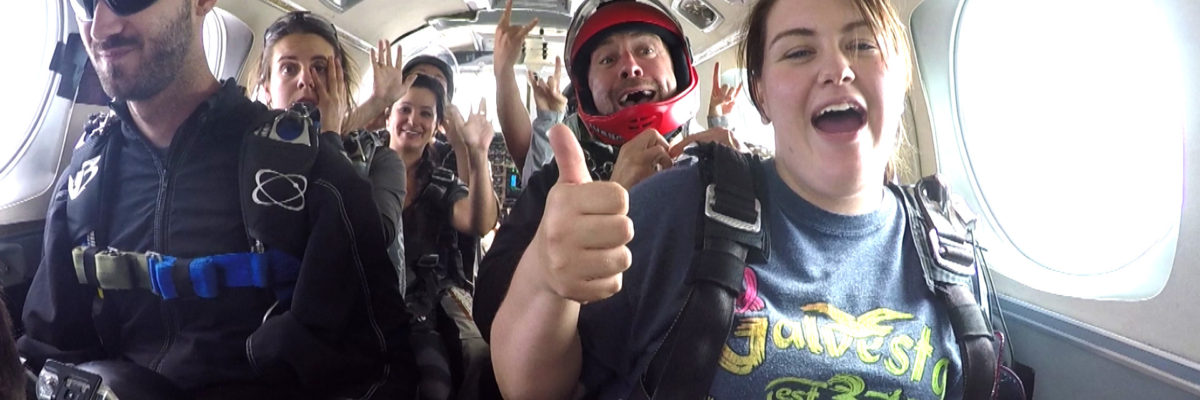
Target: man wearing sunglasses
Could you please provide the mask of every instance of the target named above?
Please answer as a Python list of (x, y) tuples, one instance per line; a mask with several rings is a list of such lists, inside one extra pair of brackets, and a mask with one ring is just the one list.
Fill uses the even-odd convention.
[(411, 398), (412, 355), (407, 350), (408, 319), (369, 185), (332, 146), (318, 145), (316, 121), (302, 107), (285, 114), (246, 99), (243, 89), (231, 80), (220, 84), (206, 67), (201, 38), (202, 22), (217, 0), (71, 0), (82, 38), (104, 90), (113, 98), (107, 118), (94, 118), (59, 182), (48, 213), (43, 256), (22, 316), (28, 330), (17, 346), (31, 368), (39, 369), (47, 359), (76, 364), (117, 361), (160, 375), (196, 398)]

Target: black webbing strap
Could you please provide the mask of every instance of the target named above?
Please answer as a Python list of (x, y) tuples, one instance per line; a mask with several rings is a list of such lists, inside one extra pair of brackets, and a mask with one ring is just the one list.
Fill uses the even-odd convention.
[(992, 330), (971, 286), (975, 271), (974, 244), (968, 240), (967, 227), (973, 217), (963, 215), (967, 211), (955, 209), (954, 200), (945, 185), (935, 175), (924, 178), (914, 185), (900, 188), (914, 243), (918, 251), (927, 284), (945, 304), (960, 351), (964, 381), (964, 399), (993, 399), (997, 382), (998, 362)]
[(964, 381), (964, 399), (993, 399), (997, 381), (997, 355), (994, 347), (992, 334), (985, 321), (981, 310), (970, 290), (964, 285), (939, 285), (939, 295), (950, 309), (951, 321), (956, 339), (959, 345)]
[(765, 235), (761, 222), (761, 207), (756, 195), (753, 165), (757, 160), (730, 149), (707, 144), (701, 151), (701, 175), (706, 187), (702, 240), (687, 277), (688, 294), (682, 309), (668, 331), (663, 343), (654, 356), (642, 378), (640, 395), (655, 399), (705, 399), (715, 376), (718, 361), (732, 326), (735, 302), (742, 289), (742, 281), (747, 257), (754, 251), (757, 257), (764, 257)]

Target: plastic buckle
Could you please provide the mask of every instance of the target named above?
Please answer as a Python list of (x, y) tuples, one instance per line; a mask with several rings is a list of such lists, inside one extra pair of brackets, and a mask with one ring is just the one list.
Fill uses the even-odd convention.
[(437, 167), (432, 171), (431, 175), (431, 179), (435, 181), (447, 184), (447, 185), (453, 182), (455, 176), (453, 171), (446, 168), (441, 167)]
[(756, 218), (752, 224), (736, 218), (715, 211), (713, 207), (716, 202), (715, 193), (716, 184), (708, 184), (706, 191), (706, 195), (704, 211), (705, 216), (732, 228), (752, 233), (757, 233), (761, 231), (761, 202), (757, 199), (754, 200), (754, 206)]
[(974, 263), (973, 250), (968, 242), (957, 240), (949, 236), (943, 235), (934, 227), (930, 227), (928, 235), (931, 252), (937, 264), (953, 273), (965, 276), (970, 276), (974, 274), (972, 267)]
[(427, 254), (421, 256), (418, 261), (417, 264), (418, 267), (427, 268), (436, 268), (440, 261), (440, 258), (438, 254)]
[(131, 266), (137, 262), (131, 260), (129, 255), (109, 246), (107, 249), (97, 252), (94, 257), (94, 264), (96, 279), (96, 284), (99, 288), (107, 290), (126, 290), (136, 288), (136, 283), (131, 273)]

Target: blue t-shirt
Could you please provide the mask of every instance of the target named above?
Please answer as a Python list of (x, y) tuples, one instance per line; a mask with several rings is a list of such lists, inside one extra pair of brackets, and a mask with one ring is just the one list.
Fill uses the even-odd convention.
[[(767, 197), (763, 210), (770, 246), (769, 262), (751, 265), (744, 273), (744, 295), (736, 302), (733, 328), (722, 355), (710, 394), (714, 400), (747, 398), (812, 399), (854, 398), (859, 399), (958, 399), (963, 395), (959, 352), (944, 306), (927, 287), (899, 198), (885, 188), (880, 209), (866, 215), (848, 216), (829, 213), (802, 199), (783, 183), (770, 160), (765, 162)], [(630, 213), (636, 232), (630, 246), (634, 264), (623, 276), (623, 289), (611, 298), (582, 307), (579, 325), (584, 353), (582, 384), (603, 399), (628, 398), (665, 336), (669, 325), (683, 305), (685, 275), (692, 264), (698, 237), (702, 192), (698, 170), (694, 164), (665, 171), (636, 186), (631, 194)]]

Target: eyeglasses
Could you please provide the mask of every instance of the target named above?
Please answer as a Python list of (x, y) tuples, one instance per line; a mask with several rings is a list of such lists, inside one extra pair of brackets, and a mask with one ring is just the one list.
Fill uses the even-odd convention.
[(266, 29), (264, 36), (264, 44), (268, 45), (277, 40), (279, 36), (284, 36), (289, 34), (298, 32), (313, 33), (317, 34), (333, 41), (335, 49), (340, 48), (339, 39), (336, 27), (329, 21), (322, 17), (307, 11), (292, 11), (279, 18)]
[[(156, 0), (103, 0), (114, 13), (121, 16), (126, 16), (140, 12), (156, 2)], [(71, 0), (70, 2), (78, 19), (91, 22), (94, 18), (96, 8), (100, 0)]]

